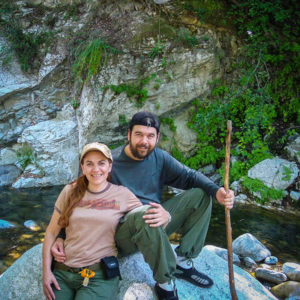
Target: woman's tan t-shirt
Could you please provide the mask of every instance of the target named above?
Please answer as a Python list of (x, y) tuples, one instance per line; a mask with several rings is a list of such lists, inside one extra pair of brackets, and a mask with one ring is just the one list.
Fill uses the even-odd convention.
[[(66, 228), (66, 238), (64, 244), (66, 256), (65, 264), (70, 267), (79, 267), (88, 266), (98, 262), (105, 256), (117, 256), (117, 251), (114, 238), (116, 228), (121, 217), (127, 212), (137, 207), (142, 205), (137, 197), (133, 193), (123, 186), (119, 186), (108, 183), (105, 189), (99, 194), (93, 194), (86, 192), (83, 198), (74, 209), (69, 221), (69, 225)], [(67, 203), (67, 197), (71, 190), (71, 185), (66, 185), (60, 194), (55, 204), (55, 208), (60, 214)]]

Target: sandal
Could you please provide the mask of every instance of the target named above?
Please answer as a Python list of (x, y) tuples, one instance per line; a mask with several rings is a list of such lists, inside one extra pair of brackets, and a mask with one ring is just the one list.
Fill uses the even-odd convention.
[(213, 281), (209, 277), (202, 273), (198, 271), (193, 267), (188, 269), (185, 269), (177, 265), (176, 268), (175, 277), (188, 281), (193, 284), (204, 288), (208, 288), (213, 285)]

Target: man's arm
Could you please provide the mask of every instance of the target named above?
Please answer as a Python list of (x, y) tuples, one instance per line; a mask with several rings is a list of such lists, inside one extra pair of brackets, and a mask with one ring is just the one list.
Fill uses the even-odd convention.
[(189, 168), (177, 160), (168, 153), (162, 150), (163, 160), (164, 160), (163, 171), (164, 184), (168, 185), (185, 190), (193, 188), (200, 188), (204, 190), (208, 195), (215, 197), (220, 187), (211, 180), (206, 176), (200, 172)]
[(56, 261), (61, 263), (65, 262), (66, 258), (64, 250), (64, 240), (66, 236), (64, 227), (62, 228), (59, 233), (56, 239), (51, 248), (51, 253), (54, 258)]

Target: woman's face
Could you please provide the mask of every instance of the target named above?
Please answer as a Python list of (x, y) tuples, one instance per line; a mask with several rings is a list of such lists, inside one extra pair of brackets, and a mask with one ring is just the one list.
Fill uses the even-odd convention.
[(103, 188), (106, 186), (107, 180), (108, 175), (111, 170), (112, 166), (112, 164), (101, 152), (97, 151), (90, 151), (84, 156), (83, 161), (81, 165), (82, 172), (86, 177), (89, 183), (88, 186), (91, 190), (92, 187), (94, 190), (98, 189), (98, 190)]

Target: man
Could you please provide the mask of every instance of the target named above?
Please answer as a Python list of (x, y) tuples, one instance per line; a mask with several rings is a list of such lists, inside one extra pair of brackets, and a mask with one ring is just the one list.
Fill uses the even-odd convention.
[[(174, 283), (174, 276), (188, 281), (201, 287), (209, 287), (214, 283), (211, 279), (193, 267), (192, 259), (198, 256), (204, 244), (210, 220), (212, 204), (212, 197), (216, 198), (219, 203), (231, 209), (234, 201), (234, 196), (231, 190), (227, 195), (224, 188), (219, 187), (201, 173), (190, 169), (179, 162), (166, 152), (156, 147), (160, 134), (160, 123), (156, 116), (149, 112), (142, 111), (135, 114), (129, 124), (128, 137), (128, 144), (113, 151), (114, 162), (112, 172), (112, 182), (129, 188), (141, 201), (145, 205), (128, 213), (118, 226), (115, 237), (120, 254), (125, 255), (140, 251), (151, 268), (156, 282), (155, 289), (159, 300), (179, 300)], [(161, 198), (164, 184), (170, 186), (186, 190), (186, 191), (162, 203)], [(167, 237), (174, 232), (181, 233), (181, 240), (174, 252)], [(58, 255), (63, 253), (62, 247), (53, 246), (52, 251), (56, 259), (63, 259), (63, 255)]]

